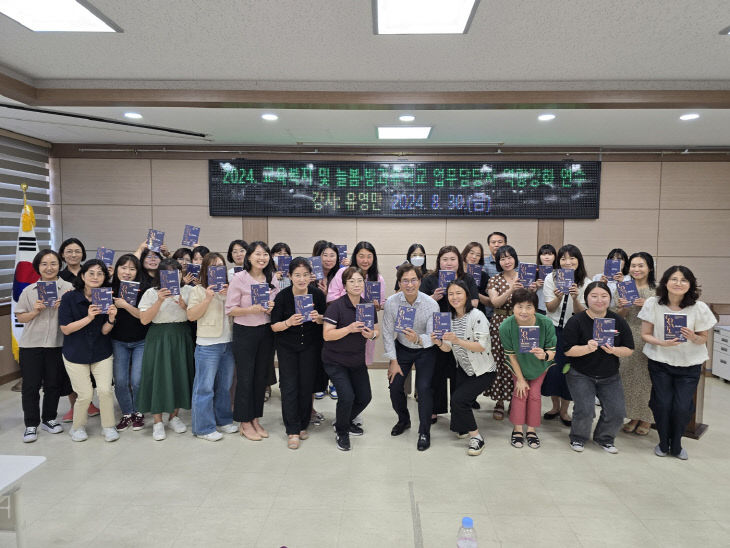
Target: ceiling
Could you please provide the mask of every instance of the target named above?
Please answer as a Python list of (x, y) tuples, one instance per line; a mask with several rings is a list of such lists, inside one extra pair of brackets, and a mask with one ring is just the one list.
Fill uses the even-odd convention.
[[(730, 37), (717, 34), (730, 23), (730, 11), (725, 0), (694, 2), (676, 0), (592, 2), (577, 4), (566, 0), (508, 2), (481, 0), (467, 36), (373, 36), (371, 2), (364, 0), (197, 1), (193, 0), (90, 0), (93, 5), (125, 31), (119, 34), (33, 33), (0, 14), (0, 99), (0, 103), (35, 107), (119, 120), (127, 109), (143, 113), (143, 124), (203, 133), (205, 137), (181, 136), (165, 131), (11, 109), (0, 106), (0, 127), (56, 143), (146, 144), (377, 145), (376, 125), (401, 125), (396, 116), (406, 111), (417, 116), (414, 124), (434, 126), (427, 144), (442, 146), (492, 144), (521, 146), (730, 147)], [(597, 106), (585, 99), (563, 102), (555, 92), (596, 91), (596, 95), (623, 91), (637, 99), (623, 109), (608, 100)], [(255, 101), (221, 101), (201, 106), (176, 106), (189, 96), (204, 104), (214, 90), (260, 92)], [(448, 99), (463, 92), (535, 93), (529, 101), (514, 100), (506, 93), (495, 103), (488, 94), (478, 105)], [(682, 91), (681, 101), (655, 102), (643, 109), (640, 98), (656, 91)], [(316, 102), (316, 92), (339, 93), (336, 106)], [(283, 102), (266, 99), (279, 91), (301, 93), (301, 98)], [(281, 119), (265, 123), (259, 115), (274, 106)], [(677, 116), (690, 110), (702, 114), (699, 120), (681, 123)], [(548, 111), (558, 114), (553, 122), (537, 122), (537, 114)], [(155, 95), (155, 101), (143, 100), (139, 89)], [(367, 102), (354, 97), (361, 92), (372, 92)], [(709, 94), (719, 92), (720, 102), (708, 103)]]

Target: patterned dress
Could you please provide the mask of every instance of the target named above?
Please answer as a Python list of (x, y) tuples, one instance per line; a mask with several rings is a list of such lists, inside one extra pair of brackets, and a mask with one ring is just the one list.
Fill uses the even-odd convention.
[[(513, 381), (511, 371), (506, 364), (506, 359), (499, 335), (499, 328), (502, 322), (508, 318), (512, 313), (511, 295), (506, 303), (499, 308), (495, 310), (493, 315), (490, 319), (490, 333), (492, 348), (492, 353), (497, 366), (496, 377), (490, 388), (485, 394), (494, 401), (511, 400), (511, 396), (513, 391)], [(509, 284), (504, 277), (502, 272), (490, 279), (487, 286), (487, 290), (495, 290), (500, 295), (509, 290)]]
[[(653, 424), (653, 414), (648, 405), (651, 392), (651, 382), (648, 370), (648, 358), (643, 352), (644, 342), (641, 337), (641, 330), (642, 320), (637, 317), (642, 307), (632, 306), (625, 318), (631, 329), (635, 347), (632, 356), (620, 358), (620, 374), (624, 389), (627, 418), (641, 420)], [(640, 298), (647, 299), (655, 294), (655, 290), (648, 288), (639, 289)]]

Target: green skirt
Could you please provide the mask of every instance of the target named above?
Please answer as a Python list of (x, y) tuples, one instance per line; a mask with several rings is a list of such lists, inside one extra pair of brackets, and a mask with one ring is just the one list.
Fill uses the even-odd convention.
[(194, 347), (187, 322), (174, 323), (152, 324), (146, 336), (142, 365), (141, 381), (136, 403), (137, 410), (142, 413), (156, 413), (171, 412), (176, 408), (190, 409), (194, 371)]

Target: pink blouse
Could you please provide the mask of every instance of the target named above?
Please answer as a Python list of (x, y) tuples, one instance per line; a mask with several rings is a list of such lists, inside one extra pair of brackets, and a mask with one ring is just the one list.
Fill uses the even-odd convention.
[[(262, 283), (256, 280), (250, 275), (248, 271), (242, 271), (235, 274), (231, 279), (229, 285), (225, 303), (225, 311), (228, 315), (233, 308), (238, 307), (246, 308), (252, 306), (251, 291), (251, 285)], [(233, 317), (234, 323), (241, 325), (253, 327), (270, 323), (270, 314), (263, 312), (252, 314), (246, 314)], [(279, 290), (275, 283), (275, 288), (270, 288), (270, 301), (274, 300)]]

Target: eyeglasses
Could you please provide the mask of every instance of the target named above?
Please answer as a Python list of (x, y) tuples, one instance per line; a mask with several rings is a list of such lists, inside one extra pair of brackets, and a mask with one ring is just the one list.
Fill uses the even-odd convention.
[(682, 278), (683, 279), (676, 278), (672, 278), (667, 281), (670, 282), (668, 283), (685, 285), (690, 283), (689, 280)]
[(399, 283), (401, 284), (399, 285), (414, 285), (419, 282), (418, 278), (413, 278), (415, 279), (401, 279)]
[(68, 249), (64, 251), (64, 255), (68, 254), (69, 255), (79, 255), (83, 254), (83, 251), (79, 250), (74, 250)]

